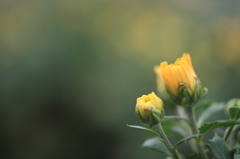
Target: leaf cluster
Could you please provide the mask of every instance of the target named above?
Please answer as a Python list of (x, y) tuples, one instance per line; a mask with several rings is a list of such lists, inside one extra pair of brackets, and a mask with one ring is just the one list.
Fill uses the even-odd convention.
[[(177, 148), (183, 144), (190, 144), (191, 148), (191, 142), (198, 142), (200, 143), (203, 138), (205, 139), (203, 143), (204, 150), (209, 158), (224, 159), (240, 159), (240, 146), (238, 142), (239, 141), (236, 136), (238, 128), (240, 115), (240, 105), (235, 102), (231, 102), (231, 105), (229, 107), (229, 101), (227, 104), (223, 103), (207, 102), (195, 106), (194, 109), (195, 113), (198, 113), (198, 118), (197, 122), (199, 133), (195, 134), (191, 134), (189, 127), (190, 120), (186, 117), (178, 116), (174, 115), (170, 116), (165, 116), (162, 122), (163, 124), (169, 122), (173, 123), (168, 127), (169, 131), (180, 139), (174, 144), (173, 149), (175, 151), (179, 151)], [(153, 129), (140, 126), (128, 125), (129, 127), (138, 129), (148, 131), (157, 136), (146, 140), (142, 145), (142, 147), (149, 148), (158, 152), (166, 155), (171, 156), (158, 133)], [(211, 121), (212, 117), (216, 115), (216, 113), (223, 113), (226, 112), (229, 116), (228, 120), (217, 119), (216, 121)], [(201, 158), (194, 149), (192, 155), (180, 154), (181, 158)], [(215, 132), (212, 139), (207, 139), (214, 132)], [(215, 133), (218, 132), (219, 134)]]

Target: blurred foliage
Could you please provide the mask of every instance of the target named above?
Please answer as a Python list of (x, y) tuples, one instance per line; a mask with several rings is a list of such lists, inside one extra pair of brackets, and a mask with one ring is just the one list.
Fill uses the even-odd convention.
[[(184, 51), (191, 54), (195, 70), (204, 85), (209, 88), (209, 94), (207, 98), (219, 101), (225, 101), (233, 97), (239, 97), (240, 63), (240, 49), (238, 44), (240, 37), (240, 1), (204, 1), (173, 0), (167, 1), (123, 0), (119, 1), (99, 0), (0, 0), (0, 77), (1, 81), (0, 86), (1, 103), (0, 112), (0, 140), (1, 150), (0, 157), (10, 159), (20, 159), (87, 158), (112, 158), (116, 159), (125, 158), (147, 158), (148, 154), (155, 158), (159, 158), (158, 154), (147, 150), (141, 151), (139, 146), (148, 134), (137, 132), (126, 127), (126, 123), (133, 124), (139, 122), (134, 113), (135, 99), (140, 96), (156, 90), (155, 77), (153, 67), (163, 61), (172, 61), (181, 56)], [(166, 113), (172, 113), (169, 108)]]

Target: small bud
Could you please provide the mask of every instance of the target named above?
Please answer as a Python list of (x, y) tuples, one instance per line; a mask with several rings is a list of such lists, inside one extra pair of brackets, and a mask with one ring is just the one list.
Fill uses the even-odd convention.
[(174, 64), (170, 64), (169, 66), (167, 62), (162, 62), (158, 68), (155, 68), (155, 70), (160, 70), (159, 72), (155, 71), (159, 77), (159, 79), (162, 79), (167, 91), (171, 98), (174, 103), (184, 106), (191, 106), (207, 94), (207, 90), (206, 88), (202, 88), (201, 83), (194, 71), (192, 64), (190, 55), (186, 53), (184, 53), (182, 57), (176, 60)]
[(231, 119), (234, 120), (238, 120), (240, 117), (240, 99), (236, 98), (234, 98), (230, 100), (226, 103), (226, 108), (229, 114)]
[(229, 109), (231, 107), (236, 106), (240, 108), (240, 99), (238, 98), (234, 98), (230, 100), (225, 104), (227, 105), (227, 109)]
[(151, 125), (149, 126), (151, 127), (161, 122), (161, 120), (164, 116), (164, 112), (163, 103), (161, 99), (153, 92), (152, 93), (147, 95), (143, 95), (142, 97), (138, 98), (137, 99), (136, 107), (135, 110), (138, 117), (143, 123)]

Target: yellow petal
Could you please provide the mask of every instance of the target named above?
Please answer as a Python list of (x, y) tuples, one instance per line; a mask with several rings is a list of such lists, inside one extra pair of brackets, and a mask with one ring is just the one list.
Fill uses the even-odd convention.
[(183, 85), (189, 88), (190, 92), (193, 92), (195, 87), (196, 77), (197, 77), (194, 70), (192, 66), (191, 58), (189, 54), (185, 53), (184, 53), (182, 57), (177, 59), (174, 64), (167, 65), (169, 64), (166, 62), (162, 62), (160, 65), (160, 72), (159, 74), (161, 75), (164, 82), (166, 86), (172, 95), (177, 96), (178, 91), (179, 87)]

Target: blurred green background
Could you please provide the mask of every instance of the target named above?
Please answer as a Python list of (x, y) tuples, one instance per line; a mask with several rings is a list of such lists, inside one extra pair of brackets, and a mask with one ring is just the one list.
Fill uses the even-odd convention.
[(0, 0), (0, 7), (0, 103), (0, 159), (94, 159), (98, 158), (111, 159), (141, 159), (150, 158), (155, 159), (159, 158), (159, 154), (150, 150), (141, 148), (141, 144), (150, 134), (125, 127), (127, 123), (141, 125), (134, 112), (136, 98), (140, 96), (157, 90), (153, 67), (163, 61), (173, 62), (185, 52), (191, 53), (194, 69), (203, 85), (209, 88), (209, 93), (205, 100), (226, 101), (233, 97), (240, 97), (240, 82), (240, 2), (235, 0), (231, 1), (207, 1), (171, 0), (165, 1), (153, 0), (16, 0)]

